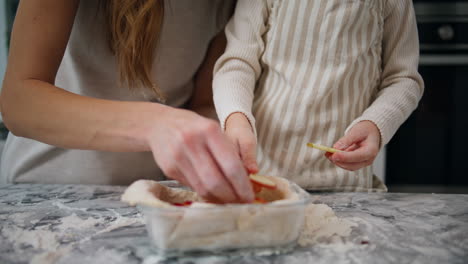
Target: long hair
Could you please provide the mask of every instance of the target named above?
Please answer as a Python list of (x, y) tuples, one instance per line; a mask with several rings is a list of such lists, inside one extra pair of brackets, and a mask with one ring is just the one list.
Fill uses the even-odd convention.
[(140, 86), (153, 91), (158, 100), (164, 100), (164, 95), (157, 85), (156, 81), (151, 75), (151, 71), (156, 53), (155, 51), (158, 44), (159, 38), (162, 28), (164, 12), (164, 0), (101, 0), (107, 22), (109, 47), (116, 57), (118, 65), (119, 77), (120, 84), (126, 85), (132, 89)]

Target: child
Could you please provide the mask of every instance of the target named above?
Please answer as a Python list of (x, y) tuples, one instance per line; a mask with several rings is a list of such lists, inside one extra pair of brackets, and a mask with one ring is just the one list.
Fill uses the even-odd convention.
[[(419, 55), (418, 37), (412, 0), (298, 0), (294, 1), (274, 0), (239, 0), (233, 17), (226, 27), (227, 47), (224, 55), (218, 59), (214, 72), (214, 99), (220, 121), (227, 134), (236, 145), (247, 169), (254, 172), (260, 169), (260, 173), (286, 177), (294, 181), (304, 188), (314, 190), (357, 191), (386, 190), (385, 186), (373, 175), (370, 166), (381, 147), (387, 144), (398, 128), (416, 107), (423, 93), (423, 82), (417, 71)], [(345, 152), (322, 154), (319, 150), (306, 148), (307, 141), (332, 146)]]

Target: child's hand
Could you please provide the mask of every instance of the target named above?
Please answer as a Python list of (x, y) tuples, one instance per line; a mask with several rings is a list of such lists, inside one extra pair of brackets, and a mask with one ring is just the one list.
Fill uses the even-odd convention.
[(250, 173), (258, 173), (258, 166), (256, 160), (256, 138), (250, 123), (246, 117), (241, 113), (232, 113), (228, 118), (226, 122), (226, 130), (225, 132), (228, 137), (234, 144), (237, 149), (246, 169)]
[(354, 171), (370, 165), (372, 164), (379, 151), (380, 141), (381, 136), (379, 130), (373, 122), (369, 121), (361, 121), (352, 127), (347, 134), (335, 143), (333, 147), (345, 152), (327, 153), (324, 155), (335, 164), (340, 167), (347, 170)]

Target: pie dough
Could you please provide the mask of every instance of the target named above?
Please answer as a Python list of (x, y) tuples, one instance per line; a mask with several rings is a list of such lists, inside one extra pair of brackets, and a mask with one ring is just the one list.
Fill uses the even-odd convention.
[[(231, 204), (219, 205), (207, 203), (194, 192), (179, 188), (171, 188), (157, 182), (149, 180), (139, 180), (130, 185), (122, 196), (122, 200), (132, 205), (138, 205), (145, 216), (148, 232), (154, 243), (159, 249), (168, 250), (172, 249), (183, 250), (210, 250), (281, 246), (296, 242), (304, 225), (305, 211), (309, 195), (297, 185), (282, 178), (266, 176), (277, 184), (277, 188), (273, 190), (264, 188), (257, 196), (269, 202), (268, 204)], [(188, 207), (178, 207), (171, 203), (182, 203), (188, 200), (194, 202)]]

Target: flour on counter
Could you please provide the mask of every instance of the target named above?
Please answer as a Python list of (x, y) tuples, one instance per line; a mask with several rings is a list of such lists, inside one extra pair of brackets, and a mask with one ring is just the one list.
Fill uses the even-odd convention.
[[(23, 228), (19, 226), (11, 226), (7, 229), (4, 229), (2, 235), (6, 237), (8, 240), (13, 242), (12, 246), (19, 251), (32, 247), (38, 250), (42, 251), (31, 259), (30, 263), (34, 264), (39, 263), (54, 263), (61, 258), (73, 250), (73, 248), (92, 239), (92, 238), (104, 233), (108, 233), (114, 230), (124, 227), (143, 224), (142, 219), (133, 217), (126, 217), (122, 216), (114, 210), (108, 209), (114, 215), (111, 221), (104, 223), (102, 218), (96, 218), (91, 215), (83, 216), (79, 216), (74, 212), (70, 215), (59, 218), (52, 223), (36, 226), (29, 228)], [(27, 218), (20, 213), (18, 218), (25, 222)], [(29, 221), (29, 224), (37, 224), (39, 220)]]
[(9, 241), (13, 241), (16, 248), (20, 248), (26, 245), (30, 245), (35, 248), (46, 250), (55, 250), (61, 245), (58, 241), (58, 235), (55, 233), (50, 231), (47, 226), (39, 227), (33, 230), (28, 230), (18, 227), (13, 226), (3, 231), (3, 235), (9, 239)]
[(330, 243), (343, 243), (341, 238), (349, 236), (352, 230), (352, 227), (357, 226), (357, 224), (345, 219), (337, 217), (331, 208), (325, 204), (309, 204), (306, 209), (304, 228), (299, 238), (298, 242), (300, 246), (310, 246), (327, 240)]

